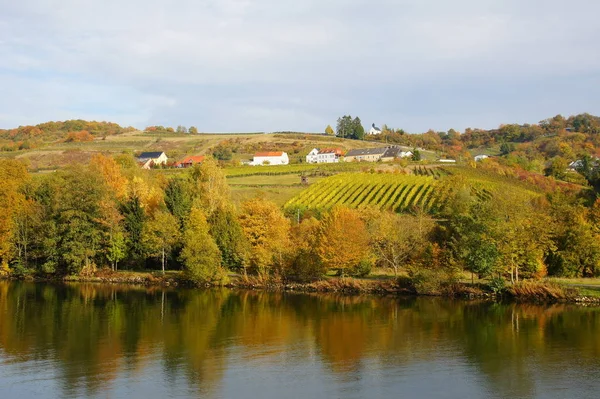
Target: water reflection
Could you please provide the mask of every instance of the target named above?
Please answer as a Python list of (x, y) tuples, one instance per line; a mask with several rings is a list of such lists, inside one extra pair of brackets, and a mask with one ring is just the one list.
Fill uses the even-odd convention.
[(452, 301), (436, 298), (396, 298), (346, 297), (218, 290), (200, 291), (135, 288), (109, 285), (58, 285), (0, 282), (0, 397), (58, 396), (63, 397), (110, 397), (133, 396), (160, 397), (204, 395), (208, 397), (384, 397), (392, 396), (415, 397), (595, 397), (600, 388), (600, 309), (567, 305), (539, 306)]

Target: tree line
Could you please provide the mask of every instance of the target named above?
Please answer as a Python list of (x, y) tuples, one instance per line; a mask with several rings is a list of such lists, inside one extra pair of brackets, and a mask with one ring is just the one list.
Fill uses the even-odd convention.
[(228, 270), (265, 279), (315, 280), (331, 270), (342, 276), (365, 276), (377, 267), (393, 270), (395, 274), (406, 273), (413, 281), (433, 292), (441, 284), (457, 280), (465, 270), (482, 277), (516, 281), (525, 278), (539, 278), (547, 275), (581, 277), (600, 276), (600, 201), (588, 207), (575, 194), (557, 193), (531, 200), (503, 192), (484, 198), (473, 193), (468, 183), (457, 178), (455, 193), (436, 220), (418, 208), (402, 214), (365, 208), (359, 210), (339, 207), (323, 212), (298, 209), (287, 215), (274, 203), (256, 198), (235, 207), (222, 169), (211, 158), (187, 171), (184, 175), (168, 178), (162, 174), (140, 170), (130, 156), (109, 157), (97, 154), (88, 165), (71, 167), (48, 175), (30, 176), (23, 164), (16, 160), (0, 160), (0, 268), (4, 273), (58, 275), (94, 273), (98, 268), (129, 269), (184, 270), (191, 280), (201, 283), (225, 281)]

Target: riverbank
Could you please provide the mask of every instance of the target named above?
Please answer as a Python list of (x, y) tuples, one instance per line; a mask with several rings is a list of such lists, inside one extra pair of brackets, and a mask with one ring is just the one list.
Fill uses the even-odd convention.
[[(492, 290), (488, 284), (463, 282), (441, 283), (434, 285), (420, 286), (407, 277), (380, 276), (376, 278), (331, 277), (321, 280), (305, 283), (286, 281), (275, 278), (264, 279), (254, 276), (245, 276), (237, 274), (229, 274), (222, 286), (233, 289), (239, 289), (317, 293), (338, 293), (348, 295), (364, 294), (382, 296), (437, 296), (470, 299), (511, 300), (518, 302), (535, 303), (552, 303), (563, 302), (600, 305), (600, 284), (596, 285), (582, 279), (572, 279), (526, 281)], [(176, 287), (199, 287), (179, 271), (169, 271), (165, 273), (154, 271), (150, 272), (114, 271), (103, 269), (91, 275), (67, 276), (63, 277), (51, 276), (3, 276), (8, 279), (44, 282), (67, 282)], [(216, 286), (208, 284), (204, 287)]]

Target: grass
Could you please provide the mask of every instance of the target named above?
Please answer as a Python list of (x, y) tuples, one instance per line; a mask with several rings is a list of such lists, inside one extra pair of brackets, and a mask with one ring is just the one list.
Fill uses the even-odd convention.
[(262, 198), (273, 202), (281, 207), (290, 199), (305, 189), (301, 186), (289, 186), (267, 187), (245, 186), (240, 185), (236, 186), (232, 186), (231, 190), (233, 202), (237, 205), (254, 198)]
[[(301, 184), (301, 180), (298, 174), (287, 174), (283, 175), (267, 176), (257, 175), (253, 175), (230, 178), (227, 181), (230, 186), (250, 186), (254, 185), (259, 186), (296, 186)], [(311, 184), (318, 181), (323, 177), (309, 177), (308, 179)]]

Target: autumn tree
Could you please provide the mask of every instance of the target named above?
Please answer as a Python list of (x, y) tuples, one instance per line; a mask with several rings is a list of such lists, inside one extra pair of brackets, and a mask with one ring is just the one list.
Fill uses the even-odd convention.
[(0, 263), (0, 270), (8, 271), (9, 264), (12, 259), (12, 240), (16, 228), (14, 218), (22, 211), (26, 205), (26, 198), (20, 190), (29, 177), (24, 164), (15, 160), (0, 160)]
[(393, 270), (396, 276), (400, 268), (410, 263), (421, 258), (426, 247), (430, 240), (430, 236), (435, 225), (434, 221), (424, 212), (416, 209), (416, 215), (404, 214), (398, 214), (390, 212), (382, 212), (374, 218), (369, 228), (372, 239), (372, 248), (381, 266), (389, 268)]
[(250, 266), (259, 276), (266, 277), (270, 271), (282, 271), (285, 266), (284, 262), (286, 253), (289, 251), (289, 236), (290, 222), (282, 213), (277, 205), (271, 202), (259, 199), (254, 199), (244, 203), (239, 217), (241, 226), (250, 246), (249, 262)]
[(310, 217), (293, 226), (291, 231), (292, 245), (294, 249), (290, 269), (287, 274), (297, 280), (304, 281), (308, 281), (320, 278), (326, 271), (319, 255), (318, 249), (320, 228), (320, 223), (315, 217)]
[(183, 238), (183, 248), (180, 257), (187, 273), (190, 279), (197, 283), (204, 283), (211, 282), (218, 278), (222, 272), (221, 265), (221, 254), (217, 245), (209, 232), (209, 227), (204, 212), (198, 208), (193, 208), (187, 221)]
[(361, 261), (369, 259), (371, 257), (369, 245), (369, 235), (364, 222), (357, 211), (346, 207), (334, 207), (329, 214), (323, 218), (320, 230), (318, 252), (321, 260), (326, 268), (338, 270), (340, 275), (344, 275), (346, 271), (358, 265)]
[(327, 125), (326, 129), (325, 130), (325, 134), (330, 135), (334, 135), (335, 133), (335, 132), (331, 126), (332, 125)]
[(164, 273), (167, 259), (170, 255), (170, 252), (180, 238), (180, 228), (177, 219), (167, 211), (157, 210), (144, 225), (142, 233), (142, 241), (147, 252), (151, 256), (157, 257), (161, 259), (162, 272)]
[(204, 211), (210, 226), (210, 232), (218, 246), (223, 257), (223, 265), (234, 270), (244, 268), (246, 265), (248, 252), (247, 241), (240, 225), (236, 209), (232, 206), (229, 186), (222, 170), (213, 159), (206, 159), (202, 164), (194, 166), (189, 172), (188, 183), (192, 192), (193, 203)]
[(101, 155), (95, 155), (90, 162), (90, 168), (100, 174), (104, 180), (106, 185), (110, 189), (110, 193), (116, 200), (123, 200), (127, 194), (127, 188), (128, 182), (127, 178), (122, 175), (121, 167), (114, 158)]
[(192, 134), (198, 134), (198, 130), (197, 127), (193, 126), (190, 126), (188, 130), (189, 133)]

